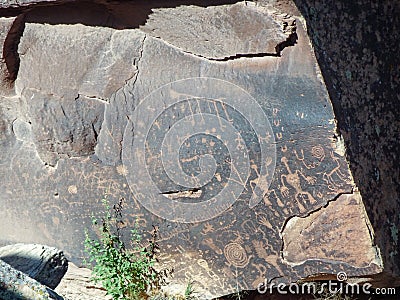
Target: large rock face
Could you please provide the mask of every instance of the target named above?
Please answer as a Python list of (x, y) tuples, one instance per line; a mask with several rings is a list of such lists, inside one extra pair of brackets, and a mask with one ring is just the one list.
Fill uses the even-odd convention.
[[(1, 185), (0, 238), (3, 243), (18, 241), (50, 244), (62, 249), (74, 262), (81, 262), (83, 255), (84, 228), (91, 228), (90, 215), (101, 216), (102, 210), (101, 199), (106, 192), (113, 203), (124, 197), (124, 223), (129, 227), (138, 222), (146, 240), (155, 224), (160, 229), (161, 264), (174, 267), (174, 276), (171, 286), (184, 288), (189, 280), (194, 280), (195, 288), (205, 299), (254, 288), (266, 281), (289, 283), (313, 275), (346, 272), (348, 276), (369, 276), (383, 271), (379, 250), (373, 243), (372, 230), (360, 195), (349, 171), (343, 141), (337, 132), (335, 118), (329, 97), (299, 14), (293, 4), (270, 1), (201, 4), (194, 1), (143, 3), (96, 3), (96, 10), (86, 17), (82, 12), (85, 3), (68, 3), (56, 6), (17, 7), (9, 13), (24, 14), (24, 26), (18, 41), (19, 70), (12, 90), (16, 95), (2, 97), (0, 104), (4, 157), (0, 163)], [(14, 19), (3, 19), (6, 27)], [(24, 226), (16, 227), (22, 218)]]

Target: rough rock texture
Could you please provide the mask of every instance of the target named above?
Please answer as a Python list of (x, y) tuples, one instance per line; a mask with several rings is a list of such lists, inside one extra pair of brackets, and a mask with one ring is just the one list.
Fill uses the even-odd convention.
[(60, 283), (55, 290), (59, 295), (62, 295), (65, 300), (109, 300), (113, 298), (106, 295), (106, 291), (103, 289), (99, 283), (95, 284), (91, 279), (91, 270), (84, 268), (79, 268), (75, 265), (73, 263), (69, 263), (68, 270)]
[[(212, 59), (222, 60), (240, 56), (247, 56), (265, 54), (277, 55), (277, 45), (289, 39), (291, 32), (282, 31), (283, 24), (276, 22), (266, 8), (262, 9), (251, 2), (247, 4), (239, 3), (229, 6), (212, 7), (204, 8), (193, 6), (189, 6), (178, 10), (174, 8), (159, 9), (150, 15), (145, 25), (139, 28), (151, 36), (159, 38), (187, 52)], [(288, 25), (292, 25), (296, 21), (291, 18)]]
[[(349, 277), (375, 275), (383, 270), (382, 262), (346, 159), (343, 139), (338, 135), (331, 103), (300, 14), (290, 1), (230, 2), (168, 1), (128, 2), (96, 3), (95, 12), (85, 17), (83, 8), (91, 3), (74, 3), (9, 10), (10, 15), (24, 13), (24, 29), (17, 48), (20, 62), (13, 96), (2, 96), (0, 103), (5, 155), (0, 166), (1, 185), (0, 238), (5, 243), (19, 241), (49, 244), (62, 249), (71, 260), (80, 263), (83, 255), (84, 228), (91, 228), (90, 216), (102, 216), (101, 199), (106, 192), (112, 204), (124, 197), (123, 220), (127, 230), (137, 222), (146, 242), (154, 225), (159, 226), (160, 262), (175, 269), (170, 286), (184, 289), (190, 279), (203, 299), (256, 288), (263, 281), (287, 283), (311, 276), (345, 271)], [(344, 225), (334, 229), (339, 236), (358, 236), (340, 245), (332, 234), (332, 218)], [(304, 239), (294, 238), (300, 231)], [(15, 227), (23, 217), (23, 226)], [(317, 231), (311, 223), (320, 224)]]
[(0, 7), (5, 8), (10, 8), (15, 7), (26, 6), (42, 2), (55, 2), (58, 0), (10, 0), (3, 0), (1, 1), (0, 2)]
[[(136, 73), (135, 63), (140, 47), (140, 42), (143, 38), (143, 34), (135, 31), (128, 31), (124, 32), (113, 30), (109, 28), (94, 28), (85, 26), (75, 25), (73, 30), (67, 25), (52, 26), (40, 24), (26, 24), (18, 49), (21, 61), (18, 77), (16, 81), (16, 90), (19, 95), (29, 89), (36, 89), (48, 94), (60, 97), (76, 97), (80, 95), (106, 100), (120, 87)], [(46, 71), (39, 76), (29, 76), (34, 72), (46, 66)], [(65, 72), (57, 72), (61, 68)], [(78, 50), (80, 55), (76, 56)]]
[[(23, 34), (19, 48), (21, 62), (18, 77), (16, 81), (16, 91), (25, 103), (27, 111), (27, 119), (32, 126), (33, 138), (40, 157), (45, 162), (54, 166), (60, 157), (85, 156), (92, 154), (94, 150), (103, 120), (104, 105), (113, 92), (136, 74), (135, 61), (140, 54), (140, 42), (143, 38), (143, 34), (128, 31), (124, 33), (106, 28), (94, 28), (76, 25), (72, 31), (70, 26), (53, 26), (38, 24), (27, 24)], [(41, 76), (30, 76), (37, 70), (42, 70), (45, 65), (46, 71), (39, 71)], [(60, 45), (60, 37), (63, 37)], [(60, 72), (60, 68), (65, 71)]]
[[(354, 266), (365, 267), (375, 260), (379, 264), (379, 258), (371, 246), (371, 238), (368, 226), (354, 227), (353, 224), (364, 224), (368, 222), (365, 212), (360, 204), (361, 198), (357, 192), (352, 194), (343, 194), (319, 210), (311, 213), (310, 215), (303, 217), (294, 217), (288, 220), (282, 232), (284, 244), (282, 252), (283, 259), (290, 264), (295, 265), (301, 264), (308, 260), (312, 260), (324, 258), (328, 260), (332, 257), (339, 257), (344, 261)], [(343, 241), (358, 241), (355, 243), (343, 243)]]
[(97, 142), (97, 137), (100, 130), (103, 119), (104, 104), (95, 99), (79, 96), (74, 99), (57, 98), (56, 96), (48, 96), (38, 92), (34, 92), (27, 90), (23, 95), (31, 101), (27, 105), (29, 112), (29, 120), (33, 138), (39, 154), (42, 160), (49, 164), (54, 166), (60, 157), (87, 156), (94, 153), (94, 149)]
[(400, 116), (400, 59), (398, 52), (399, 31), (392, 29), (400, 27), (400, 3), (396, 1), (322, 1), (311, 2), (299, 0), (294, 0), (307, 22), (307, 27), (337, 117), (339, 132), (344, 138), (351, 170), (362, 197), (375, 234), (374, 242), (381, 250), (385, 268), (384, 276), (393, 276), (382, 284), (399, 284), (400, 268), (399, 234), (400, 226), (400, 145), (399, 140)]
[(21, 272), (13, 268), (8, 264), (1, 260), (0, 261), (0, 299), (5, 300), (47, 300), (49, 299), (62, 300), (64, 299), (49, 288), (43, 285)]
[(15, 269), (23, 273), (42, 284), (47, 286), (52, 289), (56, 288), (67, 271), (68, 267), (68, 262), (63, 253), (63, 252), (55, 248), (42, 245), (32, 244), (16, 244), (3, 247), (0, 248), (0, 259), (7, 263)]

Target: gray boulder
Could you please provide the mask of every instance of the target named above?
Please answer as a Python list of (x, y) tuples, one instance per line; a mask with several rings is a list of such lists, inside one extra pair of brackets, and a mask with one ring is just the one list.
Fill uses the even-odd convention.
[(53, 289), (58, 285), (66, 272), (68, 268), (68, 262), (63, 253), (63, 252), (55, 248), (36, 244), (15, 244), (0, 248), (0, 259), (11, 267), (25, 274), (35, 280), (39, 283)]
[(0, 299), (5, 300), (49, 300), (47, 299), (63, 300), (63, 298), (46, 286), (41, 284), (35, 280), (31, 278), (25, 274), (15, 269), (8, 264), (1, 260), (0, 261)]

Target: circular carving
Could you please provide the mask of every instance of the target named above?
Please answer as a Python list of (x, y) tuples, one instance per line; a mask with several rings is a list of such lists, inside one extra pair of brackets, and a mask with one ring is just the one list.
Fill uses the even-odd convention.
[(317, 145), (313, 147), (312, 146), (311, 152), (312, 156), (320, 160), (321, 161), (325, 158), (325, 154), (324, 149), (321, 145)]
[(224, 247), (224, 254), (228, 262), (233, 266), (242, 268), (246, 266), (248, 264), (249, 260), (249, 259), (245, 250), (241, 245), (235, 242), (231, 242), (233, 243), (230, 243)]

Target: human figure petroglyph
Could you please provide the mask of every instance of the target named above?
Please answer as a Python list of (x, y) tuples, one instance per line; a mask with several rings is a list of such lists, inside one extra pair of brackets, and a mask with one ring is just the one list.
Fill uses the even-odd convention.
[(213, 226), (210, 222), (206, 222), (208, 223), (205, 223), (203, 228), (201, 232), (201, 234), (206, 235), (209, 233), (214, 232), (214, 230), (215, 230)]
[(297, 159), (302, 162), (304, 166), (308, 169), (313, 169), (319, 166), (323, 160), (324, 160), (325, 156), (324, 150), (321, 145), (317, 145), (312, 148), (311, 151), (312, 156), (316, 158), (317, 160), (310, 163), (307, 163), (305, 160), (304, 153), (303, 149), (300, 149), (301, 157), (298, 153), (297, 150), (295, 150), (293, 151)]
[(280, 274), (284, 274), (278, 262), (279, 258), (279, 257), (278, 253), (274, 254), (269, 254), (266, 249), (267, 248), (263, 241), (257, 240), (253, 240), (252, 243), (258, 257), (263, 259), (269, 264), (273, 266), (279, 273)]
[[(253, 180), (250, 180), (250, 185), (254, 194), (254, 189), (257, 187), (261, 189), (263, 193), (262, 196), (264, 200), (264, 202), (269, 200), (267, 199), (269, 198), (265, 199), (265, 197), (268, 192), (269, 182), (269, 177), (268, 179), (269, 174), (267, 172), (265, 175), (261, 175), (256, 164), (251, 164), (250, 167), (256, 174), (257, 178)], [(267, 157), (265, 162), (265, 166), (268, 167), (270, 166), (272, 162), (272, 158), (271, 157)], [(265, 204), (267, 205), (271, 205), (272, 204), (266, 202)], [(265, 169), (268, 171), (268, 168)]]
[(287, 170), (288, 174), (281, 174), (281, 183), (282, 185), (280, 189), (282, 196), (286, 198), (290, 195), (289, 189), (286, 185), (285, 182), (295, 189), (295, 199), (299, 206), (300, 211), (302, 212), (306, 210), (302, 203), (299, 202), (299, 197), (303, 196), (307, 196), (311, 204), (313, 204), (317, 202), (312, 195), (308, 192), (303, 190), (301, 184), (300, 176), (303, 177), (306, 182), (313, 185), (316, 181), (315, 177), (305, 175), (299, 170), (292, 172), (288, 164), (288, 161), (286, 157), (282, 157), (281, 160), (285, 166)]

